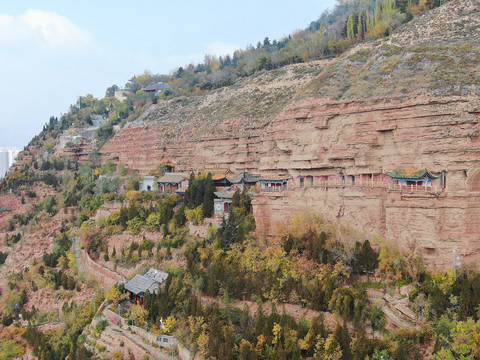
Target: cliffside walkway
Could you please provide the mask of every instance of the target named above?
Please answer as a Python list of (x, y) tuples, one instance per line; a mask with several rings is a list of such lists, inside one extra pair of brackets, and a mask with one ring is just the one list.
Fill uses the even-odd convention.
[(388, 192), (411, 194), (417, 193), (428, 194), (434, 196), (439, 195), (446, 190), (435, 185), (430, 186), (408, 185), (401, 185), (388, 182), (364, 181), (355, 182), (338, 180), (315, 180), (310, 183), (305, 182), (303, 185), (295, 183), (290, 183), (284, 187), (270, 187), (272, 188), (264, 187), (259, 190), (267, 193), (274, 192), (278, 193), (287, 190), (315, 188), (319, 189), (338, 188), (350, 188), (357, 189), (361, 191), (364, 189), (382, 189)]

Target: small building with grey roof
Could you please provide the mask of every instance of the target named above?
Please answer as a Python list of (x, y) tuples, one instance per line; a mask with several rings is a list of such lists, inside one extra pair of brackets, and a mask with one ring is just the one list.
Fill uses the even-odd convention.
[(139, 303), (143, 307), (143, 301), (145, 294), (147, 291), (151, 294), (155, 294), (159, 291), (160, 287), (165, 281), (168, 277), (168, 273), (152, 268), (151, 268), (143, 275), (137, 274), (129, 281), (124, 285), (124, 289), (128, 292), (130, 300), (135, 301), (135, 305)]
[(218, 198), (214, 199), (214, 210), (215, 214), (221, 215), (229, 212), (232, 205), (232, 201), (234, 193), (233, 187), (229, 187), (222, 190), (218, 191), (213, 194)]
[(162, 82), (159, 82), (159, 83), (142, 88), (141, 90), (146, 92), (155, 94), (155, 96), (158, 96), (163, 91), (171, 88), (171, 86)]
[(189, 182), (189, 175), (185, 173), (165, 173), (165, 175), (157, 181), (158, 189), (161, 191), (170, 190), (175, 191), (183, 187), (188, 186)]
[(240, 190), (247, 188), (248, 190), (251, 186), (255, 186), (258, 181), (259, 177), (245, 171), (244, 171), (233, 177), (229, 178), (229, 180), (232, 185), (233, 189), (240, 188)]

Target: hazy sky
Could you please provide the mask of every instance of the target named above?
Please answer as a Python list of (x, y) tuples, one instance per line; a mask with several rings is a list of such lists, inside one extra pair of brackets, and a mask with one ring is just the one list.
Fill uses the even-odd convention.
[(173, 69), (191, 62), (199, 63), (205, 54), (224, 55), (262, 40), (267, 36), (273, 41), (305, 27), (325, 10), (334, 6), (336, 0), (306, 0), (302, 1), (268, 0), (216, 1), (180, 0), (175, 1), (151, 0), (121, 1), (102, 0), (92, 1), (45, 0), (29, 1), (2, 1), (0, 10), (0, 146), (15, 146), (21, 148), (39, 131), (52, 114), (57, 116), (67, 111), (69, 105), (75, 102), (78, 96), (91, 93), (96, 97), (103, 97), (107, 87), (113, 84), (123, 86), (132, 75), (148, 70), (154, 73), (168, 73)]

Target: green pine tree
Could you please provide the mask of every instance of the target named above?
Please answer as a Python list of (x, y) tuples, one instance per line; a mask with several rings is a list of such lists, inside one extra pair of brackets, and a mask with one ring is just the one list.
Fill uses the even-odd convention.
[(353, 39), (354, 37), (354, 28), (353, 19), (352, 15), (350, 15), (347, 20), (347, 34), (346, 34), (348, 39)]
[(107, 263), (109, 261), (108, 246), (109, 245), (106, 245), (104, 257), (104, 259)]
[(208, 173), (206, 180), (204, 197), (203, 202), (203, 206), (205, 217), (210, 217), (213, 215), (214, 207), (214, 194), (216, 189), (215, 186), (214, 182), (213, 182), (211, 173)]

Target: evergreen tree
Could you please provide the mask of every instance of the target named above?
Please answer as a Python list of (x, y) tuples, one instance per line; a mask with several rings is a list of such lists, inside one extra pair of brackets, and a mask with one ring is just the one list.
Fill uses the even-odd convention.
[(353, 16), (351, 15), (350, 14), (347, 20), (347, 24), (346, 35), (348, 39), (353, 39), (354, 35), (354, 31)]
[(181, 205), (175, 213), (173, 217), (175, 224), (178, 228), (183, 227), (186, 221), (185, 210), (186, 206), (185, 205)]
[(334, 332), (334, 341), (338, 343), (342, 352), (342, 360), (352, 360), (353, 358), (352, 352), (351, 349), (351, 344), (352, 340), (349, 333), (346, 323), (345, 321), (342, 327), (338, 324)]
[(108, 247), (108, 243), (105, 248), (104, 260), (107, 262), (109, 261)]
[(239, 227), (235, 218), (234, 212), (231, 212), (227, 220), (225, 220), (225, 216), (222, 220), (222, 222), (217, 232), (217, 243), (219, 248), (226, 250), (230, 249), (231, 245), (237, 241), (237, 237), (239, 229)]
[(185, 198), (185, 203), (187, 207), (191, 209), (195, 207), (196, 189), (196, 180), (194, 172), (192, 171), (190, 175), (189, 184), (187, 191), (186, 189)]
[(240, 207), (240, 203), (241, 193), (239, 188), (237, 187), (232, 197), (232, 207)]
[(251, 205), (251, 201), (250, 197), (247, 192), (246, 188), (244, 188), (240, 196), (240, 205), (239, 203), (240, 208), (244, 209), (245, 213), (246, 214), (250, 212)]
[(196, 191), (193, 205), (193, 209), (203, 204), (204, 200), (206, 184), (206, 179), (204, 178), (198, 178), (196, 181)]
[(203, 202), (203, 206), (205, 217), (211, 217), (213, 213), (214, 209), (214, 193), (216, 189), (215, 186), (214, 182), (213, 182), (211, 173), (209, 172), (206, 179), (205, 186), (205, 190)]

